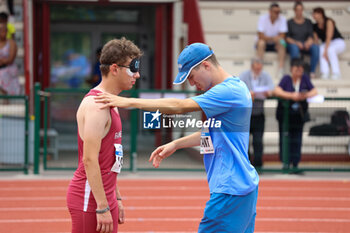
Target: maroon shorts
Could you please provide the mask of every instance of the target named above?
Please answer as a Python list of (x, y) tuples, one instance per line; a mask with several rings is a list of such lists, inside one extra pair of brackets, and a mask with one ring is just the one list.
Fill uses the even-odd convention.
[[(71, 213), (72, 225), (72, 233), (100, 233), (96, 231), (97, 224), (96, 213), (92, 212), (86, 212), (78, 210), (75, 210), (69, 209), (70, 215)], [(111, 210), (111, 214), (113, 219), (113, 233), (117, 233), (118, 231), (118, 208), (113, 208), (115, 209)]]

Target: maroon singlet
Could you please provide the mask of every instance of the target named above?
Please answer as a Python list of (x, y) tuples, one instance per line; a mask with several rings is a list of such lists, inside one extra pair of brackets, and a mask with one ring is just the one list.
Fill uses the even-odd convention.
[[(114, 144), (121, 144), (122, 134), (122, 126), (119, 114), (110, 107), (111, 125), (108, 133), (102, 140), (99, 155), (99, 162), (104, 189), (111, 211), (112, 210), (117, 207), (116, 193), (115, 192), (117, 180), (117, 173), (110, 171), (115, 161), (115, 149)], [(69, 209), (76, 210), (80, 210), (86, 212), (95, 212), (97, 205), (92, 193), (90, 186), (87, 179), (83, 162), (83, 141), (80, 136), (78, 131), (78, 153), (79, 157), (77, 170), (75, 171), (74, 176), (69, 185), (67, 195), (67, 205)], [(91, 96), (95, 96), (102, 91), (93, 89), (84, 97)]]

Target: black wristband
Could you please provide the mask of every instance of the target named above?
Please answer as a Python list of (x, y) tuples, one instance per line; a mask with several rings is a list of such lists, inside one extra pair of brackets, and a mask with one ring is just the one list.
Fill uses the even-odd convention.
[(104, 209), (100, 210), (96, 209), (96, 213), (98, 214), (102, 214), (105, 213), (110, 210), (110, 207), (108, 206)]
[(122, 200), (122, 198), (118, 198), (117, 196), (117, 200)]

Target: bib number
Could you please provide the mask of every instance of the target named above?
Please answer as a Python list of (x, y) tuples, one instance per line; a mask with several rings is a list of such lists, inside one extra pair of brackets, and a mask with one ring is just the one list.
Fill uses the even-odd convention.
[(121, 144), (114, 144), (115, 150), (115, 154), (116, 160), (111, 170), (112, 171), (118, 173), (122, 172), (121, 171), (121, 169), (123, 165), (123, 149)]
[(205, 128), (201, 133), (200, 153), (201, 154), (210, 154), (214, 153), (214, 149), (212, 141), (208, 128)]

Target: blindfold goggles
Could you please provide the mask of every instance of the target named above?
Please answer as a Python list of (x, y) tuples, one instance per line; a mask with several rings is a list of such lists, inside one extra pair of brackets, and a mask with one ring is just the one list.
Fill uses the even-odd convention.
[(131, 72), (134, 73), (139, 72), (139, 66), (140, 62), (139, 59), (136, 58), (132, 60), (128, 66), (120, 65), (117, 66), (124, 67), (130, 69)]
[[(118, 64), (119, 67), (122, 67), (127, 68), (127, 71), (130, 76), (132, 76), (136, 73), (140, 71), (139, 70), (140, 60), (136, 58), (134, 58), (130, 63), (128, 66), (122, 65), (120, 65)], [(102, 65), (108, 66), (111, 64), (103, 64)]]

